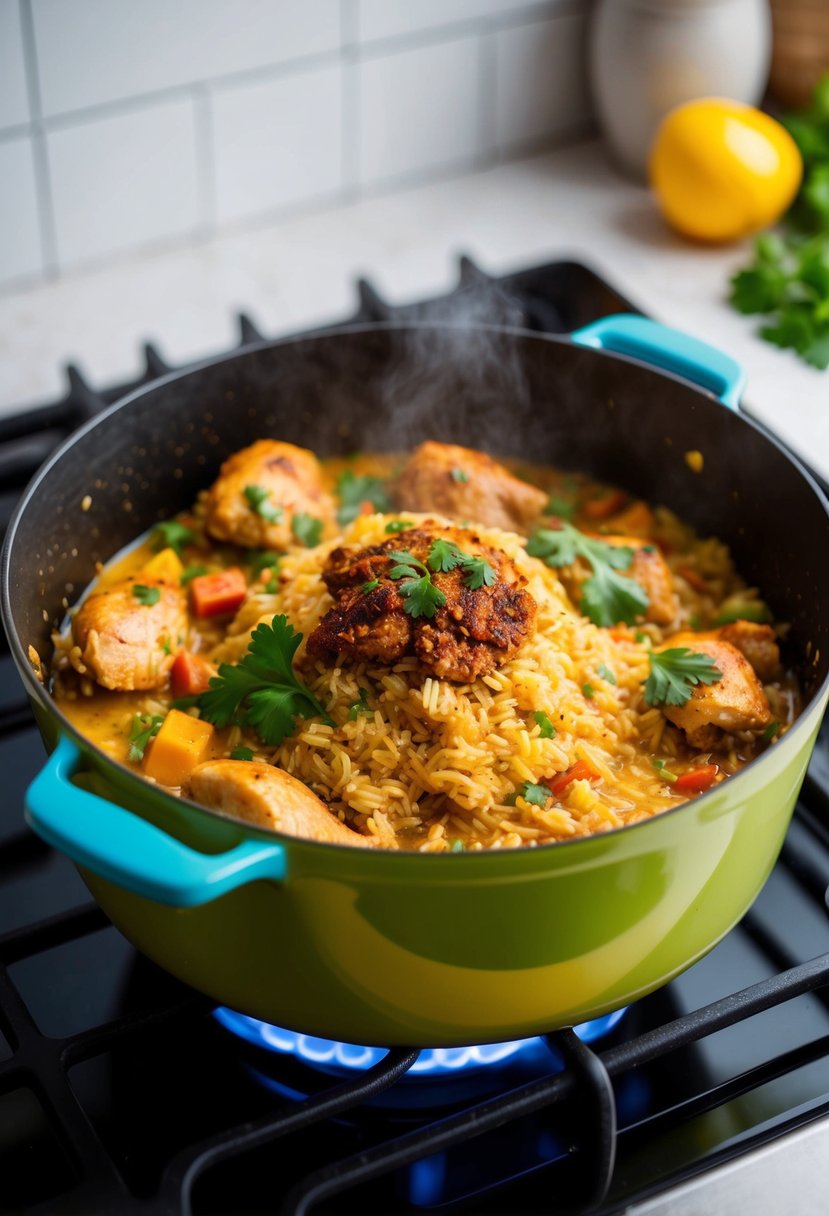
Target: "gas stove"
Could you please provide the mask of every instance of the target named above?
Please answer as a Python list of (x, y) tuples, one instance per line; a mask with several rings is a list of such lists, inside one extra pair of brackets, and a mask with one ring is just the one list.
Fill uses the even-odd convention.
[[(11, 658), (0, 653), (0, 766), (7, 792), (0, 806), (0, 1210), (49, 1213), (341, 1213), (576, 1213), (685, 1213), (825, 1211), (822, 1181), (829, 1150), (829, 730), (822, 731), (780, 860), (751, 910), (710, 954), (660, 991), (608, 1019), (519, 1043), (430, 1052), (331, 1043), (271, 1027), (212, 1004), (155, 967), (129, 945), (92, 901), (72, 864), (28, 831), (22, 820), (23, 793), (45, 756)], [(580, 262), (556, 262), (492, 279), (464, 257), (453, 293), (392, 308), (364, 281), (352, 322), (492, 320), (544, 332), (565, 333), (605, 314), (633, 309), (613, 287)], [(139, 381), (96, 390), (71, 366), (63, 399), (0, 421), (0, 522), (5, 523), (27, 479), (64, 436), (119, 396), (172, 370), (150, 345)], [(239, 316), (239, 348), (263, 339), (250, 317)]]

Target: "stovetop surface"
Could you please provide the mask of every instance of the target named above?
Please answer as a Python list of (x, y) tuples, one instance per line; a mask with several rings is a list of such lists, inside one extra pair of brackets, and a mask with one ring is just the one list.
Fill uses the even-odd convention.
[[(218, 1023), (208, 1002), (136, 953), (92, 901), (74, 866), (35, 837), (22, 821), (23, 795), (45, 755), (7, 649), (0, 656), (0, 768), (5, 786), (0, 808), (0, 1211), (245, 1213), (445, 1210), (486, 1213), (614, 1212), (829, 1112), (829, 924), (825, 896), (829, 880), (829, 731), (821, 735), (780, 860), (749, 914), (710, 954), (669, 985), (634, 1006), (592, 1054), (564, 1031), (548, 1037), (529, 1063), (512, 1064), (464, 1086), (402, 1077), (382, 1097), (328, 1075), (241, 1043)], [(495, 283), (500, 319), (544, 331), (565, 332), (600, 315), (628, 308), (622, 297), (584, 266), (558, 262), (507, 276)], [(6, 519), (28, 476), (65, 433), (132, 385), (94, 393), (73, 370), (65, 400), (0, 423), (0, 518)], [(391, 309), (364, 283), (355, 321), (452, 317), (452, 298)], [(382, 1063), (376, 1089), (410, 1060), (403, 1048)], [(464, 259), (458, 292), (481, 281), (482, 273)], [(168, 369), (151, 349), (144, 381)], [(250, 320), (240, 319), (241, 345), (260, 337)]]

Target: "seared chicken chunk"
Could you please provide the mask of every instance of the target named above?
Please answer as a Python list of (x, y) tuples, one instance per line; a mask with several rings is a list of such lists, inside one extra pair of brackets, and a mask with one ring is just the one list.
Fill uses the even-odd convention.
[[(352, 659), (378, 659), (388, 665), (413, 652), (434, 675), (463, 684), (491, 671), (511, 657), (535, 631), (536, 605), (512, 561), (504, 553), (482, 544), (473, 532), (430, 524), (398, 534), (381, 544), (360, 550), (341, 548), (332, 551), (323, 577), (336, 602), (307, 639), (308, 653), (332, 656), (343, 654)], [(445, 599), (431, 615), (412, 615), (413, 606), (406, 594), (412, 580), (390, 574), (401, 563), (391, 554), (406, 551), (428, 570), (431, 584)], [(442, 572), (427, 567), (434, 543), (439, 540), (449, 543), (469, 559), (484, 560), (491, 572), (491, 584), (473, 587), (468, 565)]]
[(460, 446), (428, 441), (420, 445), (409, 458), (400, 475), (396, 490), (396, 501), (400, 509), (421, 512), (433, 511), (458, 520), (468, 520), (476, 524), (527, 534), (544, 509), (548, 496), (544, 491), (517, 478), (502, 465), (486, 454)]
[(782, 675), (779, 648), (774, 630), (770, 625), (743, 620), (739, 620), (716, 629), (698, 632), (684, 632), (671, 639), (671, 645), (696, 649), (698, 640), (722, 640), (734, 646), (748, 661), (761, 682), (768, 683)]
[[(643, 619), (659, 624), (669, 624), (676, 619), (679, 608), (679, 602), (673, 588), (671, 572), (661, 553), (655, 545), (635, 536), (603, 534), (597, 538), (609, 545), (633, 549), (633, 555), (630, 566), (620, 573), (638, 583), (647, 594), (649, 603)], [(581, 599), (581, 586), (593, 574), (588, 564), (579, 558), (575, 563), (557, 571), (570, 597), (577, 605)]]
[(206, 530), (212, 537), (250, 548), (283, 549), (296, 542), (292, 527), (296, 515), (303, 515), (322, 520), (325, 527), (332, 521), (333, 501), (322, 489), (319, 463), (314, 453), (288, 443), (263, 438), (235, 453), (221, 467), (220, 474), (207, 495)]
[(764, 690), (747, 658), (732, 643), (722, 640), (701, 638), (699, 634), (683, 634), (671, 638), (661, 649), (685, 646), (712, 659), (723, 676), (716, 683), (695, 685), (685, 706), (663, 706), (664, 715), (685, 733), (690, 746), (703, 750), (715, 750), (721, 741), (723, 733), (763, 731), (771, 721), (770, 707)]
[(377, 842), (371, 837), (362, 835), (343, 824), (307, 786), (286, 772), (267, 763), (221, 759), (206, 762), (195, 768), (190, 778), (190, 790), (195, 801), (204, 806), (241, 819), (261, 827), (302, 838), (357, 847), (372, 847)]
[(82, 651), (81, 659), (97, 683), (110, 690), (124, 691), (160, 689), (165, 686), (180, 640), (184, 638), (188, 627), (185, 594), (178, 585), (138, 574), (86, 597), (75, 615), (72, 626), (73, 638)]

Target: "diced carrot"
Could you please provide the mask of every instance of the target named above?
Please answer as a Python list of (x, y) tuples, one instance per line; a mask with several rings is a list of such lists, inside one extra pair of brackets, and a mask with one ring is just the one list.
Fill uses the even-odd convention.
[(162, 550), (152, 558), (143, 568), (143, 574), (167, 582), (178, 584), (184, 569), (183, 564), (173, 548), (169, 547)]
[(598, 780), (602, 774), (588, 761), (582, 758), (569, 768), (548, 783), (550, 788), (554, 794), (558, 795), (573, 781), (581, 779), (592, 781)]
[(693, 568), (687, 565), (684, 565), (677, 568), (677, 573), (682, 576), (689, 585), (695, 590), (701, 593), (705, 593), (710, 592), (710, 588), (703, 576)]
[(585, 501), (581, 509), (582, 513), (588, 518), (594, 520), (605, 519), (621, 510), (628, 501), (628, 494), (621, 490), (610, 490)]
[(204, 759), (214, 734), (214, 727), (208, 723), (172, 708), (167, 714), (156, 736), (148, 746), (144, 756), (143, 767), (145, 774), (163, 785), (176, 787), (183, 785), (195, 767)]
[(245, 599), (247, 588), (245, 576), (241, 568), (235, 567), (217, 573), (198, 576), (192, 579), (189, 586), (193, 612), (197, 617), (204, 618), (234, 613)]
[(177, 697), (197, 695), (207, 690), (210, 678), (216, 674), (214, 669), (203, 657), (188, 651), (180, 651), (176, 656), (171, 669), (171, 688), (173, 695)]
[(359, 511), (361, 515), (370, 515), (376, 512), (377, 509), (373, 502), (369, 500), (364, 500), (360, 502)]
[(679, 776), (673, 786), (675, 790), (683, 792), (701, 792), (707, 790), (713, 783), (719, 772), (719, 766), (715, 764), (706, 764)]

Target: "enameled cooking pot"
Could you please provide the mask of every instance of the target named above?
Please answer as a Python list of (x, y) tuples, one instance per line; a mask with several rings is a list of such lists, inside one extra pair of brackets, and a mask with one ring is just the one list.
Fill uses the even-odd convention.
[[(452, 1046), (527, 1036), (612, 1011), (662, 985), (709, 950), (742, 916), (767, 878), (781, 847), (829, 693), (829, 517), (823, 496), (803, 469), (734, 408), (743, 381), (735, 363), (706, 346), (640, 318), (609, 318), (565, 340), (500, 329), (421, 326), (359, 327), (257, 347), (163, 379), (113, 407), (68, 440), (32, 481), (10, 526), (3, 561), (3, 615), (9, 641), (52, 758), (27, 794), (27, 816), (36, 831), (76, 861), (92, 893), (116, 926), (149, 958), (226, 1006), (306, 1033), (358, 1043)], [(352, 849), (275, 835), (167, 795), (81, 738), (34, 675), (28, 647), (48, 657), (51, 631), (95, 574), (95, 567), (157, 522), (190, 505), (228, 454), (262, 436), (275, 436), (331, 455), (360, 447), (399, 451), (429, 437), (588, 472), (671, 508), (702, 532), (728, 542), (738, 567), (789, 626), (786, 645), (806, 689), (806, 705), (795, 726), (739, 774), (678, 809), (606, 834), (532, 849), (439, 855)]]

